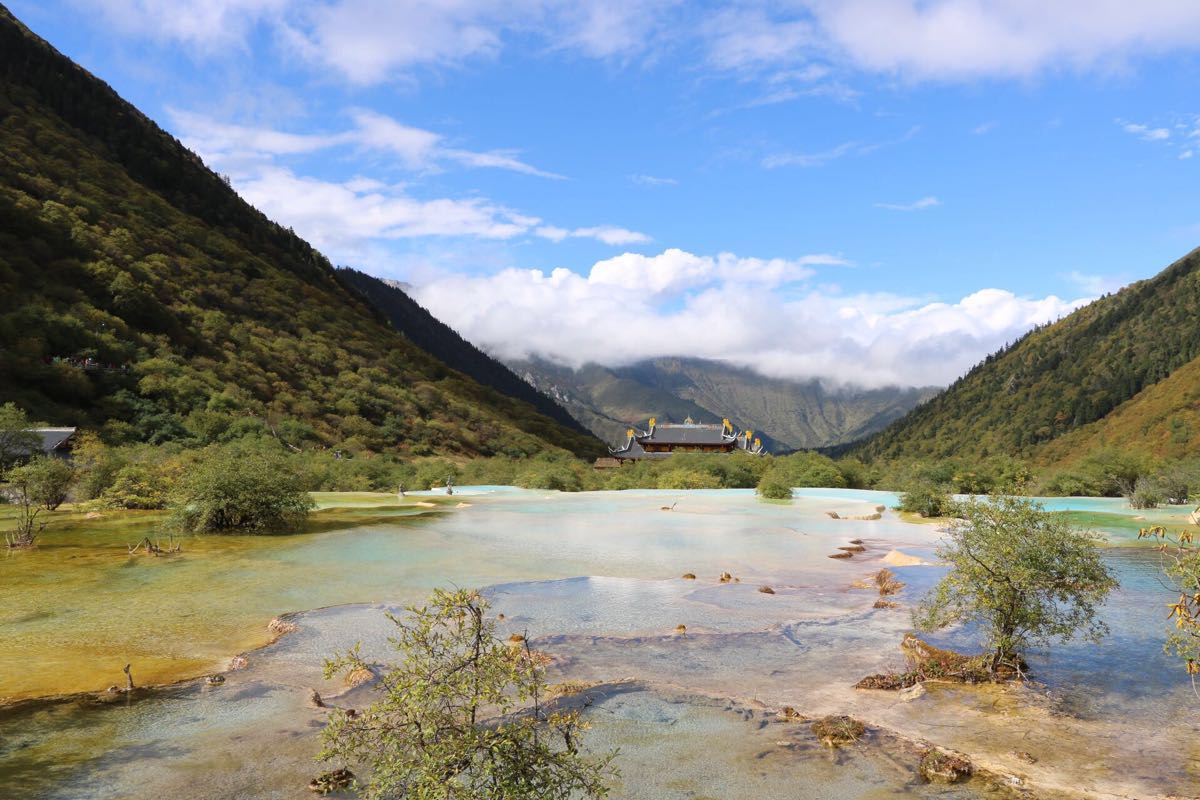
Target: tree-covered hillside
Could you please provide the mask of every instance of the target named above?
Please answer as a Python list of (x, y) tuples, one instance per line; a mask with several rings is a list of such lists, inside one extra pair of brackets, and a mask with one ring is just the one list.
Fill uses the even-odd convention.
[(486, 388), (434, 359), (396, 331), (358, 294), (344, 285), (323, 255), (251, 207), (201, 161), (105, 85), (37, 38), (0, 6), (0, 401), (14, 401), (47, 423), (96, 425), (110, 441), (214, 440), (267, 429), (294, 447), (323, 446), (416, 454), (525, 454), (556, 446), (591, 454), (600, 443), (536, 412), (531, 406)]
[(1101, 419), (1079, 429), (1068, 433), (1040, 447), (1035, 454), (1035, 461), (1047, 465), (1068, 464), (1089, 453), (1108, 448), (1170, 460), (1187, 459), (1200, 454), (1200, 357), (1171, 373), (1169, 377), (1148, 387)]
[[(1051, 441), (1101, 420), (1131, 398), (1165, 380), (1200, 355), (1200, 250), (1195, 250), (1150, 279), (1135, 283), (1112, 295), (1104, 297), (1057, 322), (1035, 330), (1007, 348), (991, 356), (942, 393), (851, 450), (854, 454), (867, 457), (982, 456), (1005, 454), (1034, 456)], [(1127, 444), (1141, 448), (1146, 443), (1134, 436)], [(1058, 452), (1054, 460), (1070, 460), (1072, 453)], [(1075, 440), (1083, 448), (1087, 439), (1078, 436)]]
[(337, 271), (338, 278), (359, 292), (388, 319), (393, 326), (421, 349), (480, 383), (533, 406), (540, 412), (581, 433), (587, 433), (586, 429), (549, 396), (540, 392), (515, 374), (507, 366), (486, 354), (432, 314), (396, 285), (353, 269), (342, 268)]

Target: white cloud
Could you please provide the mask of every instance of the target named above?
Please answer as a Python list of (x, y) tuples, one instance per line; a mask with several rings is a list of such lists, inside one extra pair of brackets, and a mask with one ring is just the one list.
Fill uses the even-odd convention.
[(806, 19), (783, 20), (771, 17), (765, 8), (736, 7), (718, 10), (710, 16), (702, 30), (709, 40), (709, 61), (718, 68), (739, 70), (805, 61), (806, 52), (817, 42), (812, 23)]
[(986, 77), (1029, 77), (1049, 68), (1085, 69), (1109, 66), (1135, 56), (1200, 46), (1200, 5), (1190, 0), (1145, 0), (1136, 4), (1121, 0), (1056, 0), (1052, 3), (1012, 0), (806, 0), (805, 5), (824, 45), (859, 69), (898, 75), (915, 80), (956, 80)]
[(210, 163), (219, 166), (269, 161), (278, 156), (301, 155), (338, 147), (358, 148), (394, 156), (404, 168), (417, 171), (435, 169), (442, 162), (452, 162), (471, 167), (503, 169), (536, 176), (561, 179), (560, 175), (538, 169), (520, 160), (514, 151), (498, 150), (479, 152), (447, 146), (441, 134), (403, 124), (385, 115), (367, 109), (355, 109), (349, 112), (352, 127), (337, 133), (293, 133), (221, 122), (192, 112), (169, 108), (168, 112), (184, 143)]
[(995, 128), (997, 124), (995, 121), (988, 121), (975, 126), (972, 130), (973, 135), (985, 135)]
[(882, 203), (875, 203), (876, 207), (889, 210), (907, 212), (919, 211), (940, 206), (941, 202), (936, 196), (926, 196), (913, 202), (904, 204)]
[(234, 182), (239, 194), (270, 217), (294, 228), (319, 248), (336, 258), (378, 239), (402, 239), (415, 237), (466, 236), (494, 239), (509, 239), (529, 231), (541, 221), (479, 198), (419, 200), (406, 194), (402, 188), (388, 187), (369, 179), (358, 179), (342, 183), (328, 182), (296, 175), (288, 169), (268, 166), (253, 176)]
[(558, 48), (578, 51), (595, 58), (625, 57), (643, 52), (665, 23), (666, 12), (678, 4), (678, 0), (566, 0), (562, 2), (546, 2), (547, 20), (543, 28), (543, 35), (552, 40)]
[(865, 156), (880, 150), (909, 141), (920, 133), (921, 125), (911, 127), (903, 134), (893, 139), (873, 142), (847, 141), (827, 150), (810, 153), (785, 152), (769, 155), (762, 159), (762, 166), (769, 169), (784, 167), (799, 167), (804, 168), (819, 167), (846, 156)]
[(1170, 130), (1161, 127), (1153, 128), (1143, 124), (1133, 123), (1119, 119), (1115, 121), (1126, 132), (1137, 136), (1144, 141), (1164, 141), (1170, 138)]
[(746, 0), (711, 7), (665, 0), (229, 0), (73, 0), (105, 17), (116, 30), (185, 45), (203, 53), (219, 54), (246, 43), (250, 31), (263, 24), (276, 32), (281, 49), (361, 85), (408, 77), (418, 68), (451, 69), (519, 47), (543, 52), (564, 51), (601, 59), (655, 58), (668, 47), (691, 53), (699, 43), (704, 62), (711, 68), (742, 73), (820, 63), (911, 80), (955, 81), (982, 78), (1027, 78), (1054, 69), (1113, 69), (1135, 58), (1200, 47), (1200, 4), (1192, 0), (1057, 0), (1048, 3), (1031, 0)]
[(233, 185), (242, 197), (276, 221), (293, 228), (337, 263), (387, 263), (387, 256), (380, 246), (387, 241), (425, 238), (458, 237), (501, 241), (532, 234), (558, 242), (568, 237), (592, 239), (613, 246), (650, 242), (650, 236), (612, 225), (568, 229), (546, 224), (540, 217), (524, 214), (481, 197), (420, 199), (412, 196), (404, 185), (389, 185), (375, 179), (361, 176), (339, 182), (298, 175), (283, 166), (258, 165), (252, 170), (233, 177)]
[(1077, 271), (1070, 271), (1065, 277), (1082, 291), (1091, 296), (1098, 296), (1115, 292), (1130, 282), (1126, 276), (1116, 276), (1084, 273)]
[(625, 58), (644, 52), (666, 22), (664, 11), (677, 3), (667, 0), (652, 2), (633, 0), (442, 0), (430, 3), (419, 0), (335, 0), (320, 4), (298, 3), (306, 10), (287, 26), (287, 40), (310, 60), (331, 67), (353, 83), (374, 84), (421, 67), (455, 67), (472, 60), (495, 58), (513, 39), (535, 37), (551, 50), (565, 50), (596, 58)]
[(826, 254), (794, 259), (753, 259), (727, 254), (704, 256), (669, 249), (653, 257), (628, 253), (596, 263), (585, 277), (562, 267), (551, 271), (508, 269), (487, 276), (444, 275), (414, 288), (416, 299), (471, 340), (508, 359), (536, 354), (575, 366), (590, 361), (615, 365), (655, 356), (686, 355), (732, 361), (774, 376), (817, 379), (866, 386), (947, 384), (989, 353), (1040, 323), (1056, 319), (1085, 303), (1054, 298), (1026, 299), (998, 289), (983, 289), (950, 304), (884, 294), (846, 295), (809, 286), (815, 265), (843, 262)]
[(827, 150), (813, 153), (783, 153), (767, 156), (762, 161), (762, 165), (767, 168), (790, 167), (818, 167), (851, 153), (860, 147), (860, 143), (853, 141), (848, 141)]
[(501, 27), (530, 4), (518, 2), (506, 3), (493, 0), (448, 0), (432, 3), (415, 0), (337, 0), (331, 3), (305, 4), (287, 28), (288, 42), (310, 61), (331, 67), (352, 82), (362, 84), (376, 83), (394, 73), (419, 65), (454, 65), (471, 58), (494, 56), (501, 48)]
[(208, 54), (218, 54), (227, 50), (230, 45), (241, 45), (250, 30), (259, 23), (278, 21), (280, 13), (293, 4), (295, 0), (74, 0), (76, 4), (102, 15), (116, 31), (173, 42), (180, 42), (197, 51)]
[(679, 184), (677, 179), (666, 177), (660, 177), (644, 174), (635, 174), (629, 176), (629, 180), (638, 185), (654, 187), (665, 186), (674, 186)]
[(552, 241), (559, 242), (569, 238), (589, 238), (614, 246), (642, 243), (649, 242), (652, 238), (642, 233), (614, 226), (598, 226), (569, 229), (551, 225), (545, 225), (537, 227), (534, 232), (539, 236)]

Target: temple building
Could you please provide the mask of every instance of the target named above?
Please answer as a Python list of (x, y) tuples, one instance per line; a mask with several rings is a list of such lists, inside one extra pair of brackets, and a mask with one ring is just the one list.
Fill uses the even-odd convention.
[(721, 424), (698, 424), (688, 417), (683, 424), (667, 423), (659, 425), (655, 418), (650, 418), (646, 431), (630, 428), (627, 432), (627, 440), (623, 446), (609, 449), (611, 456), (619, 462), (643, 459), (658, 459), (670, 457), (673, 453), (729, 453), (740, 450), (755, 454), (763, 454), (763, 445), (760, 438), (755, 438), (752, 431), (736, 432), (729, 419), (724, 419)]

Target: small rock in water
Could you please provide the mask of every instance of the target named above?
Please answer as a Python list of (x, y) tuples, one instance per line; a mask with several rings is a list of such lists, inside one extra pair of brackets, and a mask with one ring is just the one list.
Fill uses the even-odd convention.
[(497, 619), (501, 621), (505, 620), (506, 618), (505, 614), (501, 613), (497, 615)]
[(830, 555), (827, 557), (834, 559), (848, 559), (852, 558), (852, 553), (843, 551), (838, 552)]
[(772, 587), (763, 585), (757, 590), (761, 593), (773, 595), (776, 594)]
[(687, 629), (685, 624), (678, 624), (675, 628), (675, 632), (680, 634), (685, 633)]
[(967, 758), (963, 756), (938, 750), (930, 750), (925, 753), (920, 764), (920, 773), (929, 782), (956, 783), (970, 777), (973, 772), (973, 766)]
[(509, 642), (514, 643), (520, 643), (525, 641), (525, 636), (521, 634), (517, 633), (512, 633), (509, 638)]
[(926, 694), (926, 689), (922, 683), (917, 683), (900, 690), (897, 694), (898, 699), (905, 702), (910, 702), (919, 698)]
[(812, 724), (812, 732), (822, 744), (828, 747), (838, 747), (854, 743), (865, 734), (865, 727), (862, 723), (848, 716), (838, 715), (832, 715), (821, 718)]
[(349, 788), (355, 780), (354, 775), (347, 767), (320, 774), (307, 785), (310, 790), (323, 795)]
[(689, 580), (696, 580), (696, 574), (688, 572), (682, 575), (682, 579)]
[(900, 604), (894, 601), (879, 599), (873, 604), (873, 608), (878, 609), (891, 609), (898, 608)]
[(231, 658), (229, 664), (229, 670), (238, 670), (246, 668), (248, 665), (248, 661), (246, 657), (242, 655), (238, 655)]
[(277, 635), (282, 635), (293, 632), (297, 629), (297, 625), (294, 623), (279, 617), (276, 617), (269, 622), (267, 627), (269, 631)]
[(210, 675), (205, 678), (205, 682), (207, 685), (214, 686), (222, 685), (226, 680), (224, 676), (219, 674), (213, 674), (215, 675)]
[(1012, 751), (1010, 754), (1015, 758), (1025, 763), (1032, 764), (1036, 763), (1038, 759), (1030, 753), (1026, 751)]
[(721, 583), (729, 583), (732, 579), (732, 575), (728, 572), (722, 572), (719, 579)]
[(309, 697), (309, 706), (316, 708), (324, 708), (325, 704), (319, 692), (315, 689), (311, 689)]
[(370, 670), (364, 667), (359, 667), (350, 671), (345, 678), (345, 682), (348, 687), (353, 688), (374, 680), (375, 676)]
[(832, 519), (840, 519), (840, 515), (834, 511), (825, 511), (827, 516)]
[(901, 673), (877, 674), (868, 676), (862, 679), (853, 686), (857, 689), (870, 689), (894, 691), (910, 687), (918, 683), (917, 675), (911, 672)]
[(779, 716), (786, 720), (797, 720), (802, 719), (802, 715), (794, 708), (790, 706), (785, 706), (779, 711)]
[(850, 553), (865, 552), (866, 548), (859, 544), (850, 544), (852, 545), (841, 546), (837, 548), (838, 550)]

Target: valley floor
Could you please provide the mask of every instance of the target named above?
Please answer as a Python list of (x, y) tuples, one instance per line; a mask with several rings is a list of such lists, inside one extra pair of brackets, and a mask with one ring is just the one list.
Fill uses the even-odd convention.
[[(916, 697), (851, 688), (860, 677), (902, 666), (899, 641), (910, 625), (907, 608), (942, 575), (932, 562), (939, 526), (908, 524), (886, 509), (878, 520), (833, 519), (826, 513), (865, 517), (894, 500), (888, 493), (801, 489), (791, 504), (762, 503), (749, 491), (636, 491), (569, 494), (482, 487), (456, 490), (456, 497), (373, 495), (320, 495), (316, 530), (283, 537), (189, 537), (177, 557), (128, 556), (125, 545), (159, 533), (157, 517), (74, 520), (47, 534), (42, 547), (0, 560), (0, 606), (6, 646), (0, 654), (0, 696), (18, 698), (87, 690), (69, 702), (26, 702), (0, 709), (0, 794), (20, 787), (24, 796), (55, 798), (305, 798), (325, 712), (306, 702), (313, 688), (331, 703), (362, 707), (374, 690), (322, 679), (322, 660), (360, 641), (369, 658), (387, 661), (389, 624), (382, 611), (422, 600), (434, 586), (480, 586), (502, 619), (502, 634), (521, 633), (554, 659), (551, 679), (589, 682), (591, 747), (621, 747), (619, 798), (802, 797), (822, 798), (1019, 796), (1138, 797), (1197, 796), (1200, 746), (1193, 744), (1196, 700), (1180, 667), (1163, 655), (1157, 556), (1150, 549), (1130, 547), (1138, 523), (1119, 500), (1058, 499), (1056, 509), (1083, 515), (1113, 543), (1105, 556), (1122, 581), (1103, 613), (1113, 633), (1102, 646), (1068, 645), (1032, 657), (1033, 681), (1005, 686), (930, 686)], [(785, 705), (807, 716), (847, 712), (869, 723), (868, 738), (850, 749), (830, 753), (817, 745), (805, 723), (780, 718)], [(916, 760), (929, 743), (968, 753), (985, 774), (964, 786), (940, 788), (917, 779)], [(93, 701), (128, 662), (141, 685), (226, 670), (238, 651), (247, 651), (219, 687), (194, 679), (109, 704)], [(897, 609), (873, 608), (877, 595), (864, 581), (899, 552), (923, 563), (891, 568), (905, 583)], [(266, 623), (281, 614), (297, 628), (271, 644)], [(867, 549), (844, 561), (827, 557), (853, 538)], [(954, 631), (936, 643), (970, 649), (970, 631)]]

